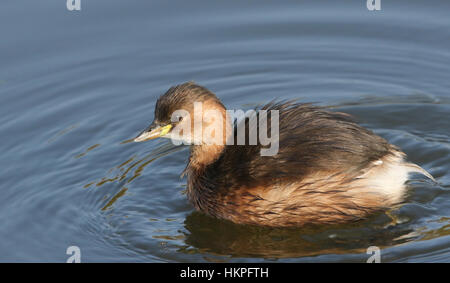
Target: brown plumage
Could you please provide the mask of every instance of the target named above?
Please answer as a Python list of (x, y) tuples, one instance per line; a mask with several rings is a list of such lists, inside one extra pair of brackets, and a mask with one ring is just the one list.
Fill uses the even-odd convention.
[[(185, 170), (188, 180), (188, 197), (195, 208), (215, 217), (227, 219), (236, 223), (275, 226), (300, 226), (306, 224), (328, 224), (359, 220), (373, 213), (387, 208), (402, 201), (405, 181), (409, 172), (420, 172), (432, 178), (428, 173), (416, 165), (404, 161), (404, 155), (400, 150), (372, 132), (355, 123), (348, 114), (328, 111), (320, 107), (301, 103), (291, 102), (272, 102), (258, 109), (279, 111), (279, 150), (275, 156), (261, 156), (260, 151), (263, 146), (259, 142), (255, 145), (250, 145), (247, 136), (245, 145), (208, 144), (201, 142), (191, 146), (191, 152), (189, 162)], [(206, 88), (190, 82), (171, 88), (157, 100), (155, 111), (155, 121), (135, 141), (141, 141), (156, 137), (154, 133), (160, 131), (163, 126), (189, 123), (189, 127), (194, 128), (194, 121), (185, 121), (171, 122), (171, 116), (175, 110), (184, 109), (194, 117), (194, 102), (203, 102), (203, 108), (217, 110), (223, 129), (231, 130), (223, 139), (236, 139), (238, 127), (226, 119), (225, 108), (218, 98)], [(244, 120), (247, 135), (251, 126), (248, 119)], [(190, 143), (197, 140), (193, 133)], [(267, 120), (270, 134), (270, 114)], [(173, 137), (170, 131), (165, 137)]]

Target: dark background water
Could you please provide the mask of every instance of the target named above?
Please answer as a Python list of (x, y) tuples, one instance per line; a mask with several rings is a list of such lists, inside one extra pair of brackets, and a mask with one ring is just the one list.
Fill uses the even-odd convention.
[[(82, 10), (71, 12), (66, 9), (66, 1), (3, 0), (0, 9), (0, 167), (0, 261), (67, 261), (67, 246), (77, 245), (81, 250), (81, 261), (150, 261), (154, 262), (191, 261), (367, 261), (366, 248), (374, 245), (381, 248), (382, 261), (450, 261), (450, 79), (450, 1), (382, 1), (382, 11), (371, 12), (366, 9), (366, 1), (199, 1), (157, 1), (81, 0)], [(164, 140), (138, 144), (126, 142), (152, 121), (154, 102), (169, 86), (192, 79), (212, 89), (229, 108), (244, 108), (276, 98), (285, 99), (298, 98), (302, 101), (331, 106), (354, 115), (366, 126), (403, 149), (412, 161), (421, 165), (436, 177), (438, 185), (418, 177), (412, 182), (405, 204), (357, 224), (297, 229), (275, 229), (241, 226), (210, 218), (194, 211), (184, 195), (185, 181), (179, 177), (187, 159), (187, 147), (175, 148)]]

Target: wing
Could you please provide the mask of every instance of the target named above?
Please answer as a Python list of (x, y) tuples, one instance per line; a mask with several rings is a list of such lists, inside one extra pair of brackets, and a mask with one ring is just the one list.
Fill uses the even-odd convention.
[[(273, 110), (279, 110), (279, 149), (277, 154), (273, 156), (261, 156), (260, 152), (263, 147), (259, 142), (255, 145), (237, 145), (227, 146), (221, 156), (206, 172), (208, 179), (217, 181), (220, 187), (253, 186), (268, 183), (298, 181), (315, 172), (330, 172), (330, 174), (345, 174), (350, 177), (355, 177), (372, 162), (378, 160), (392, 152), (395, 148), (382, 138), (354, 122), (350, 115), (343, 113), (329, 111), (321, 107), (289, 101), (287, 102), (270, 103), (260, 108), (269, 112)], [(239, 123), (245, 123), (247, 134), (249, 129), (249, 119), (245, 119)], [(270, 133), (270, 115), (268, 115), (268, 133)], [(238, 133), (235, 128), (235, 139)], [(248, 136), (245, 143), (248, 144)]]

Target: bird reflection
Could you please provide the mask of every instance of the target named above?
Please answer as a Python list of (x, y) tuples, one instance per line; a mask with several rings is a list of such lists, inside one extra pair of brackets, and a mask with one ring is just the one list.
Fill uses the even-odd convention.
[(367, 247), (376, 245), (380, 248), (404, 242), (412, 239), (397, 240), (399, 236), (412, 232), (414, 230), (393, 226), (384, 227), (393, 220), (387, 215), (382, 213), (367, 220), (372, 225), (367, 225), (366, 221), (358, 223), (336, 225), (332, 228), (321, 226), (308, 226), (300, 228), (275, 228), (244, 225), (235, 224), (226, 220), (215, 219), (200, 212), (194, 212), (187, 216), (184, 225), (186, 230), (184, 242), (186, 246), (180, 248), (179, 252), (192, 253), (192, 248), (201, 253), (208, 253), (216, 255), (273, 259), (315, 256), (323, 254), (347, 254), (352, 253), (357, 254), (366, 253)]

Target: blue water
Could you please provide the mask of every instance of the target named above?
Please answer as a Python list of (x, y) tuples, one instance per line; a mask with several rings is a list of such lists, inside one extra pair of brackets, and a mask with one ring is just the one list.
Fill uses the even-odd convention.
[[(0, 261), (27, 262), (66, 262), (68, 246), (79, 246), (82, 262), (112, 261), (189, 262), (193, 261), (258, 262), (366, 261), (368, 246), (380, 247), (382, 262), (450, 262), (450, 1), (382, 1), (382, 11), (367, 11), (366, 1), (217, 1), (197, 0), (157, 1), (81, 0), (82, 11), (67, 11), (65, 1), (3, 0), (0, 10), (0, 167)], [(351, 113), (364, 125), (404, 150), (412, 161), (427, 169), (439, 182), (435, 184), (418, 177), (410, 182), (411, 188), (403, 205), (356, 224), (296, 229), (276, 229), (242, 226), (211, 218), (195, 211), (185, 197), (185, 179), (179, 179), (188, 157), (188, 148), (172, 146), (164, 140), (137, 144), (127, 142), (152, 121), (155, 99), (171, 86), (191, 79), (215, 92), (229, 109), (246, 108), (278, 98), (313, 102)]]

